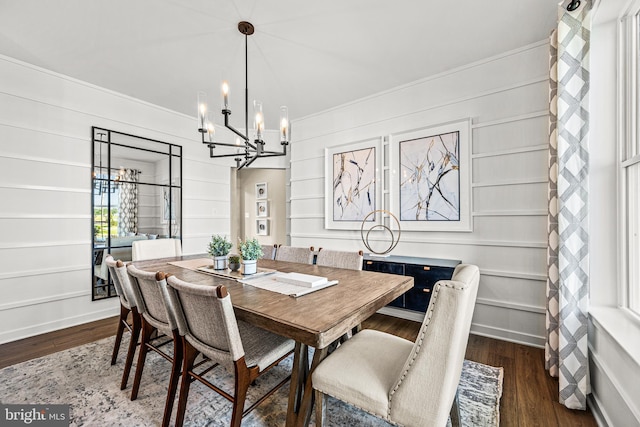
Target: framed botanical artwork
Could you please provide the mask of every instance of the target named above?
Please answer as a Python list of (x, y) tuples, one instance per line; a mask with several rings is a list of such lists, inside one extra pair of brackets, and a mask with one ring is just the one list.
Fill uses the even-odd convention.
[(325, 148), (325, 229), (360, 229), (362, 221), (366, 218), (370, 225), (381, 224), (381, 216), (377, 214), (366, 217), (370, 212), (382, 208), (381, 188), (382, 150), (382, 137), (374, 138)]
[(264, 236), (269, 235), (269, 220), (267, 219), (260, 219), (256, 221), (256, 234), (259, 235)]
[(469, 119), (449, 123), (391, 135), (389, 139), (390, 197), (391, 211), (398, 217), (402, 230), (425, 231), (472, 231), (471, 208), (471, 123)]
[(259, 217), (268, 217), (268, 201), (257, 201), (256, 204), (256, 216)]
[(256, 199), (267, 199), (267, 183), (257, 183), (256, 186)]

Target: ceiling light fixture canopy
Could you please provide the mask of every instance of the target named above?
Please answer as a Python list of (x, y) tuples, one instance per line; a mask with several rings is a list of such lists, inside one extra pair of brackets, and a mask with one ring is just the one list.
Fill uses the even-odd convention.
[[(269, 151), (264, 149), (265, 143), (263, 139), (265, 128), (264, 117), (262, 111), (262, 102), (253, 100), (254, 118), (254, 137), (253, 142), (249, 136), (248, 89), (248, 37), (254, 33), (255, 29), (251, 23), (243, 21), (238, 24), (238, 29), (245, 37), (245, 132), (243, 133), (229, 124), (229, 117), (231, 113), (229, 106), (229, 85), (227, 81), (222, 82), (222, 89), (223, 107), (221, 112), (224, 116), (224, 126), (237, 136), (235, 143), (215, 142), (215, 130), (213, 118), (213, 111), (207, 111), (206, 92), (198, 92), (198, 130), (201, 134), (202, 142), (209, 147), (211, 158), (234, 157), (238, 169), (249, 166), (258, 158), (283, 156), (287, 154), (287, 149), (290, 139), (291, 126), (288, 115), (288, 108), (284, 106), (280, 107), (280, 142), (283, 151)], [(218, 146), (236, 148), (237, 153), (227, 154), (214, 154), (214, 149)]]

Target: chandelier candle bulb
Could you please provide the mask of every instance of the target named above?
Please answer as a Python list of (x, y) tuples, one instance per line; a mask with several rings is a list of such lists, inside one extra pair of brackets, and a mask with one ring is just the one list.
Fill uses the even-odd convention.
[(282, 106), (281, 108), (280, 106), (281, 128), (281, 141), (282, 143), (289, 142), (289, 128), (288, 109), (286, 106)]
[(213, 143), (215, 139), (215, 129), (213, 117), (213, 111), (211, 111), (207, 113), (207, 118), (206, 127), (209, 143)]
[(205, 92), (199, 91), (197, 94), (198, 107), (199, 127), (199, 132), (206, 133), (206, 120), (207, 104), (206, 106), (207, 100), (207, 96)]
[(227, 81), (223, 81), (222, 85), (223, 105), (224, 110), (228, 110), (228, 102), (229, 86)]

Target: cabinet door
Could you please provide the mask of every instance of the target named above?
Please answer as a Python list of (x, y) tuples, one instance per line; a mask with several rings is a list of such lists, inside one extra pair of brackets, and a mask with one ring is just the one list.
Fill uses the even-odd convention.
[(406, 275), (414, 277), (414, 287), (405, 294), (405, 308), (416, 311), (426, 312), (435, 283), (440, 280), (450, 280), (454, 269), (447, 267), (438, 267), (417, 265), (407, 264), (405, 268)]
[[(365, 260), (363, 262), (363, 270), (370, 271), (393, 274), (401, 275), (405, 275), (405, 264), (381, 261)], [(404, 308), (405, 304), (405, 293), (387, 305), (390, 306)]]

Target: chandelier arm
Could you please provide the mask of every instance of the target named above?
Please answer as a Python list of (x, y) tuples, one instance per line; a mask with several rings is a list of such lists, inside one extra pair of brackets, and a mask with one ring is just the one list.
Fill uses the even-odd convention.
[(238, 157), (239, 154), (238, 153), (234, 153), (232, 154), (217, 154), (219, 155), (214, 154), (210, 154), (210, 158), (219, 158), (234, 157)]
[(285, 150), (281, 152), (271, 151), (262, 151), (262, 156), (265, 157), (273, 157), (282, 156), (286, 155), (286, 148)]
[(254, 156), (250, 158), (250, 159), (246, 161), (244, 166), (248, 167), (249, 166), (257, 159), (261, 156), (255, 155)]

